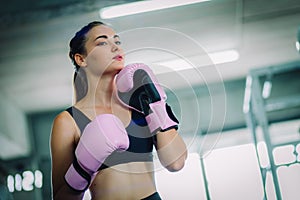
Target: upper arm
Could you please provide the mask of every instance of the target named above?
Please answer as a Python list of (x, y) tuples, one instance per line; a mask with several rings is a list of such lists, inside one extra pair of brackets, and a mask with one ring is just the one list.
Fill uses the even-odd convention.
[(64, 179), (65, 174), (72, 162), (74, 158), (74, 153), (76, 145), (76, 138), (78, 134), (76, 127), (72, 118), (67, 112), (62, 112), (54, 119), (52, 129), (50, 145), (51, 149), (52, 169), (52, 183), (53, 197), (57, 196), (59, 192), (65, 193), (62, 191), (68, 191), (67, 186)]

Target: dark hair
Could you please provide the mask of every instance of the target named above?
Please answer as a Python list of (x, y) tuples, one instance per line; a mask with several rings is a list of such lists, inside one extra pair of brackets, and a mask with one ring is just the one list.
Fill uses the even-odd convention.
[(74, 86), (75, 92), (76, 102), (82, 99), (87, 93), (88, 88), (87, 84), (87, 80), (85, 72), (80, 67), (76, 62), (75, 59), (75, 54), (81, 54), (85, 55), (87, 53), (86, 50), (85, 45), (87, 40), (86, 35), (91, 29), (97, 26), (103, 25), (107, 25), (102, 22), (98, 21), (93, 21), (80, 29), (71, 40), (69, 44), (70, 49), (69, 52), (69, 56), (75, 66), (74, 78), (73, 79)]

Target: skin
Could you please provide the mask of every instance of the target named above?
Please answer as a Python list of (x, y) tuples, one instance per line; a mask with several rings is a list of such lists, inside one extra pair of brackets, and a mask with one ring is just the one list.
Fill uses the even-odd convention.
[[(88, 39), (85, 45), (87, 51), (87, 55), (76, 54), (75, 59), (77, 63), (86, 73), (88, 81), (88, 91), (86, 96), (80, 101), (75, 103), (74, 106), (83, 112), (86, 116), (92, 120), (99, 114), (110, 113), (115, 114), (123, 123), (125, 128), (129, 124), (131, 116), (131, 111), (120, 103), (116, 98), (115, 91), (114, 77), (124, 66), (124, 59), (119, 60), (113, 59), (116, 55), (122, 55), (124, 58), (124, 53), (114, 30), (107, 26), (101, 25), (93, 28), (87, 34)], [(132, 162), (118, 165), (99, 171), (89, 189), (91, 193), (92, 199), (99, 200), (105, 199), (109, 200), (120, 199), (139, 199), (147, 197), (156, 191), (154, 176), (153, 162)], [(66, 184), (63, 177), (74, 159), (74, 152), (80, 138), (81, 133), (74, 120), (67, 111), (63, 111), (54, 118), (51, 136), (52, 177), (53, 199), (61, 199), (65, 200), (70, 199), (82, 199), (84, 193), (77, 193), (71, 190)], [(185, 144), (175, 129), (164, 132), (158, 132), (156, 150), (160, 161), (164, 167), (170, 171), (177, 171), (183, 168), (187, 156), (187, 152)]]

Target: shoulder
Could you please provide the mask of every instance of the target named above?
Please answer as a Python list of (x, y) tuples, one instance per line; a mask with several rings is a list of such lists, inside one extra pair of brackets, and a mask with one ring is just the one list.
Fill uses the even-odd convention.
[(67, 111), (64, 111), (60, 113), (54, 118), (52, 128), (52, 138), (75, 138), (77, 133), (78, 133), (76, 124), (73, 118)]
[(74, 120), (72, 116), (66, 111), (63, 111), (60, 113), (54, 118), (53, 125), (54, 126), (58, 128), (68, 128), (72, 129), (72, 128), (74, 125)]

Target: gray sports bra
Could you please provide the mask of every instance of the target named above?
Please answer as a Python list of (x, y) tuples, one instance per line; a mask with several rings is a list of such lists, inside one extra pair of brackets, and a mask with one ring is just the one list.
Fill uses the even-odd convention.
[[(122, 152), (115, 151), (108, 157), (99, 169), (99, 170), (103, 169), (119, 164), (133, 162), (153, 162), (153, 157), (152, 153), (153, 149), (153, 145), (155, 145), (156, 141), (156, 136), (152, 136), (148, 128), (144, 115), (133, 110), (132, 111), (130, 124), (126, 128), (129, 138), (130, 143), (129, 147), (126, 151)], [(78, 126), (82, 134), (87, 124), (92, 121), (83, 113), (78, 109), (73, 106), (66, 109), (74, 119)]]

